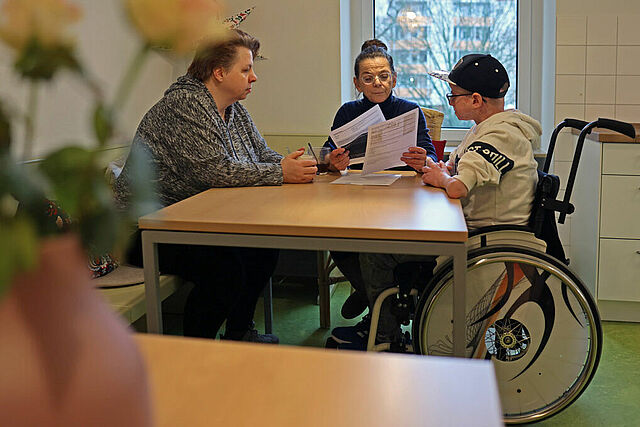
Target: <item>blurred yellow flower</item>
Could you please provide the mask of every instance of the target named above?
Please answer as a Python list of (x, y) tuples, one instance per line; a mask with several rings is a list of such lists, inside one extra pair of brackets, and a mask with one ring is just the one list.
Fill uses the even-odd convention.
[(213, 0), (126, 0), (127, 9), (134, 25), (149, 45), (167, 48), (179, 53), (185, 53), (196, 48), (197, 43), (208, 39), (213, 40), (223, 37), (227, 29), (222, 23), (220, 16), (223, 8), (220, 2)]
[(6, 0), (2, 6), (0, 18), (0, 38), (15, 50), (20, 51), (30, 42), (36, 42), (44, 48), (54, 48), (62, 46), (69, 47), (73, 44), (73, 40), (67, 33), (67, 28), (81, 17), (81, 9), (65, 0)]

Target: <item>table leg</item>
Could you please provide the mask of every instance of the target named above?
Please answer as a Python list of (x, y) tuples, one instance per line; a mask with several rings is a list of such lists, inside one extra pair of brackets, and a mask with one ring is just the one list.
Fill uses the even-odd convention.
[(264, 329), (266, 334), (272, 334), (273, 316), (273, 303), (272, 284), (272, 280), (273, 279), (269, 278), (268, 282), (263, 292), (264, 312), (264, 320), (265, 324)]
[(319, 300), (320, 322), (320, 328), (329, 328), (331, 323), (330, 302), (330, 290), (328, 272), (326, 267), (327, 261), (327, 251), (317, 251), (317, 262), (318, 284)]
[(142, 231), (142, 245), (144, 272), (146, 309), (147, 321), (147, 333), (163, 334), (161, 304), (159, 293), (159, 269), (157, 244), (151, 239), (146, 231)]
[(453, 353), (455, 357), (465, 357), (466, 337), (466, 311), (465, 307), (466, 297), (466, 268), (467, 254), (466, 247), (463, 245), (456, 249), (453, 258), (454, 275), (453, 294)]

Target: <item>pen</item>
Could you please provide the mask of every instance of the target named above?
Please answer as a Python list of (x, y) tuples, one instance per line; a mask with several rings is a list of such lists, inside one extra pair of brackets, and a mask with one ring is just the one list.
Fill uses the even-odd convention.
[(308, 143), (308, 146), (311, 153), (312, 154), (316, 161), (316, 163), (319, 163), (319, 161), (310, 143)]

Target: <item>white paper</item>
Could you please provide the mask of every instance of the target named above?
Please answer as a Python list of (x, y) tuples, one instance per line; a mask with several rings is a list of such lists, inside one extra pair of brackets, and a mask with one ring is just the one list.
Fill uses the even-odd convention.
[(418, 109), (416, 108), (392, 119), (370, 126), (368, 132), (367, 144), (362, 174), (364, 175), (394, 167), (406, 165), (400, 159), (402, 153), (407, 151), (409, 147), (416, 146), (418, 118)]
[(369, 127), (385, 121), (384, 116), (378, 104), (346, 124), (330, 132), (330, 136), (337, 147), (343, 147), (350, 151), (350, 160), (349, 165), (363, 163), (365, 156), (365, 148), (367, 144), (368, 132)]
[(364, 185), (371, 185), (386, 186), (390, 185), (402, 176), (398, 174), (372, 174), (368, 175), (354, 174), (348, 174), (337, 179), (331, 182), (331, 184), (341, 184)]

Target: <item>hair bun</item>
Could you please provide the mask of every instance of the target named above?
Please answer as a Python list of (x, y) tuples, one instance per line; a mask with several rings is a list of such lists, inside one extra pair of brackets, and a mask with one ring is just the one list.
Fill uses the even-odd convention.
[(386, 51), (388, 50), (387, 45), (381, 41), (377, 39), (369, 39), (371, 40), (367, 40), (362, 44), (361, 48), (361, 52), (371, 47), (377, 47), (385, 50)]

